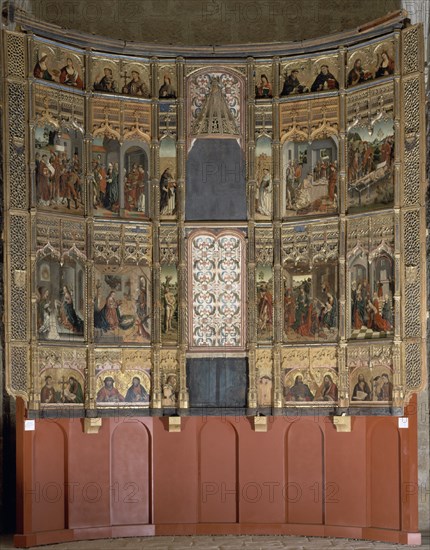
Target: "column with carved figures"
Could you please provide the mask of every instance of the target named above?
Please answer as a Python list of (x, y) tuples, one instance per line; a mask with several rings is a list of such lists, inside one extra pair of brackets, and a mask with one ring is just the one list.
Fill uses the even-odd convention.
[(151, 109), (151, 145), (150, 150), (151, 154), (150, 163), (151, 200), (152, 220), (153, 257), (152, 272), (152, 334), (151, 343), (152, 355), (151, 359), (152, 367), (152, 392), (151, 407), (155, 409), (161, 409), (160, 353), (161, 347), (161, 293), (160, 282), (161, 274), (159, 240), (160, 234), (160, 226), (159, 191), (158, 187), (159, 175), (159, 105), (157, 92), (158, 74), (158, 67), (156, 59), (152, 59), (151, 68), (151, 94), (152, 98)]
[(347, 103), (345, 85), (346, 77), (345, 73), (346, 51), (344, 47), (340, 47), (338, 56), (339, 64), (339, 105), (338, 109), (339, 115), (339, 159), (338, 182), (339, 236), (339, 259), (338, 263), (339, 275), (338, 289), (339, 293), (339, 310), (338, 314), (339, 332), (340, 343), (337, 352), (337, 358), (339, 378), (339, 407), (344, 408), (348, 406), (349, 402), (349, 378), (346, 357), (347, 343), (347, 337), (346, 292), (347, 288), (346, 275), (346, 229), (347, 189)]
[(256, 191), (255, 168), (256, 155), (255, 154), (255, 106), (254, 67), (254, 58), (248, 58), (247, 61), (247, 127), (248, 131), (247, 138), (247, 186), (248, 208), (247, 273), (248, 295), (247, 320), (247, 336), (249, 384), (247, 402), (249, 409), (257, 409), (256, 367), (256, 344), (257, 336), (256, 325), (255, 262), (255, 203)]
[(282, 345), (283, 337), (283, 286), (282, 282), (281, 237), (282, 230), (281, 171), (280, 115), (279, 110), (279, 89), (280, 85), (279, 80), (280, 67), (279, 58), (273, 59), (273, 84), (274, 96), (272, 109), (272, 118), (273, 140), (272, 146), (273, 162), (273, 244), (274, 284), (274, 318), (273, 335), (274, 340), (273, 359), (273, 405), (275, 409), (281, 409), (283, 405), (283, 396), (281, 380)]
[(178, 294), (179, 306), (178, 315), (179, 319), (178, 352), (179, 374), (179, 409), (187, 409), (189, 406), (189, 395), (187, 387), (186, 372), (186, 355), (188, 335), (187, 325), (188, 319), (187, 288), (187, 243), (184, 224), (185, 220), (185, 173), (186, 151), (185, 118), (186, 114), (185, 103), (184, 76), (184, 70), (185, 62), (183, 58), (177, 58), (177, 147), (176, 151), (177, 159), (177, 220), (178, 242)]

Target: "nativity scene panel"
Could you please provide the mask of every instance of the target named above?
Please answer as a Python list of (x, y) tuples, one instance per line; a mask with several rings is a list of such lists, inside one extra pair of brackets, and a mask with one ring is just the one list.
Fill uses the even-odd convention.
[(151, 286), (150, 269), (146, 267), (103, 268), (102, 266), (97, 266), (95, 280), (94, 309), (94, 326), (95, 342), (100, 343), (112, 344), (139, 343), (150, 343), (151, 337)]

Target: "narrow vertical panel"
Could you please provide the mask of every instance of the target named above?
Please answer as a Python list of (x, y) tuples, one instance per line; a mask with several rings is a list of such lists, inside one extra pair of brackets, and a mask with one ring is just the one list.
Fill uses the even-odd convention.
[(379, 422), (370, 433), (370, 449), (368, 469), (370, 477), (370, 517), (371, 527), (387, 529), (400, 529), (400, 458), (399, 437), (397, 429), (393, 424), (389, 426), (384, 422)]
[(293, 423), (288, 431), (286, 439), (286, 455), (287, 459), (286, 470), (285, 498), (287, 503), (287, 523), (316, 524), (323, 524), (324, 495), (323, 497), (324, 485), (323, 467), (324, 445), (323, 436), (319, 427), (311, 421), (305, 420), (300, 420)]
[(235, 429), (225, 420), (210, 419), (200, 432), (199, 451), (200, 479), (199, 495), (200, 503), (200, 515), (199, 522), (204, 523), (236, 523), (238, 518), (237, 509), (238, 496), (237, 491), (237, 441)]
[(66, 528), (65, 519), (65, 495), (66, 489), (65, 468), (65, 436), (61, 428), (55, 422), (44, 422), (38, 421), (34, 439), (34, 459), (33, 466), (34, 470), (33, 517), (33, 532), (61, 530)]
[(148, 433), (145, 427), (139, 422), (121, 422), (113, 433), (111, 441), (111, 525), (132, 525), (149, 523), (149, 519), (150, 455), (150, 445)]

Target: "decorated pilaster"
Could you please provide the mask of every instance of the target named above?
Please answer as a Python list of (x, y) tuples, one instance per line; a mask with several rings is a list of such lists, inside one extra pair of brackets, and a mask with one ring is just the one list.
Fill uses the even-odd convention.
[(177, 228), (178, 234), (178, 266), (179, 332), (178, 360), (179, 364), (179, 408), (186, 409), (189, 407), (189, 399), (186, 376), (186, 352), (188, 345), (188, 319), (187, 274), (187, 242), (185, 228), (185, 174), (186, 152), (185, 118), (186, 114), (185, 97), (185, 78), (184, 69), (185, 63), (183, 58), (177, 58), (177, 81), (178, 85), (177, 102), (177, 216), (178, 224)]

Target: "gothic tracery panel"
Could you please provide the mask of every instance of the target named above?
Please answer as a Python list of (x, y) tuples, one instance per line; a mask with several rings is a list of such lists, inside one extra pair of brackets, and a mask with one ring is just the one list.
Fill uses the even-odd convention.
[(189, 345), (190, 349), (195, 350), (201, 349), (236, 350), (243, 349), (245, 340), (244, 311), (243, 297), (244, 293), (244, 246), (243, 235), (235, 231), (231, 232), (226, 231), (218, 234), (210, 233), (198, 233), (190, 237), (189, 256), (189, 291), (191, 311), (189, 333), (190, 338)]

